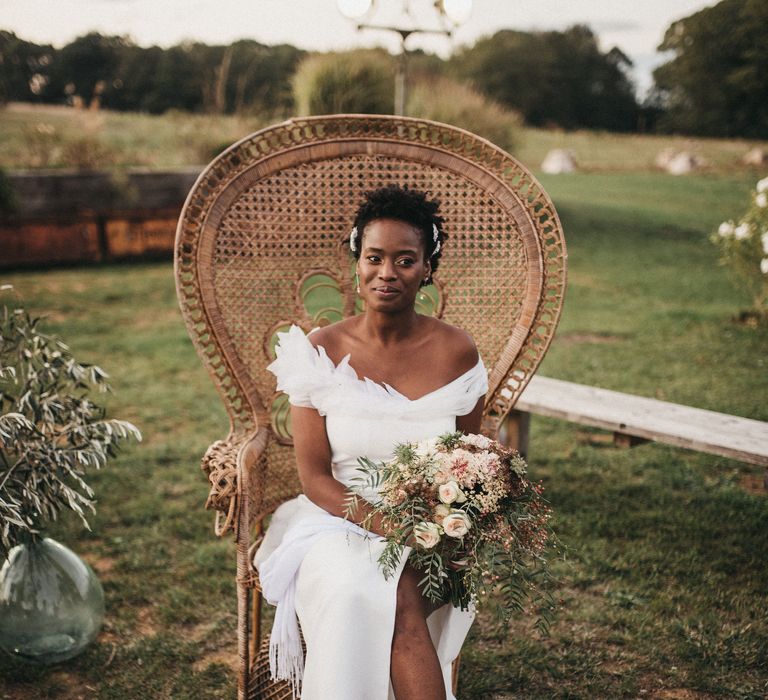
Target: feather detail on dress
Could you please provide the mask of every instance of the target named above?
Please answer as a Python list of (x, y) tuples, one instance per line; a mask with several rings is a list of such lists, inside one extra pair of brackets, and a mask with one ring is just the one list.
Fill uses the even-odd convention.
[[(377, 383), (366, 377), (360, 378), (350, 364), (351, 355), (346, 355), (336, 366), (321, 345), (315, 347), (299, 327), (293, 324), (289, 331), (278, 333), (278, 344), (275, 349), (277, 358), (266, 368), (277, 377), (277, 388), (289, 395), (290, 404), (315, 408), (324, 416), (331, 411), (354, 415), (367, 414), (373, 409), (380, 415), (407, 417), (416, 414), (421, 417), (437, 416), (446, 414), (465, 415), (474, 408), (478, 397), (487, 392), (488, 386), (486, 369), (481, 359), (468, 371), (444, 385), (416, 399), (409, 399), (390, 385)], [(388, 400), (372, 402), (371, 398)]]

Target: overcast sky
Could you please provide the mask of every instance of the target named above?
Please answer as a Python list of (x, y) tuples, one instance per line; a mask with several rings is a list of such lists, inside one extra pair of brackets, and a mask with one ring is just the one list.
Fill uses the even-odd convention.
[[(326, 50), (381, 45), (395, 52), (399, 40), (392, 34), (375, 30), (355, 31), (355, 23), (340, 15), (335, 0), (0, 0), (0, 28), (10, 30), (28, 40), (60, 46), (91, 30), (107, 34), (129, 35), (139, 44), (168, 46), (186, 39), (199, 40), (210, 44), (231, 42), (241, 38), (251, 38), (266, 44), (289, 43), (304, 49)], [(650, 70), (664, 59), (656, 50), (669, 23), (715, 3), (698, 0), (504, 0), (474, 0), (472, 15), (456, 32), (452, 40), (437, 36), (410, 36), (407, 48), (421, 48), (447, 56), (455, 46), (472, 43), (478, 38), (501, 29), (537, 30), (562, 29), (576, 23), (588, 24), (598, 36), (603, 51), (617, 45), (636, 63), (635, 78), (641, 95), (651, 83)], [(401, 14), (403, 0), (378, 0), (378, 6), (368, 20), (376, 24), (408, 21)], [(431, 0), (411, 0), (413, 17), (421, 27), (438, 26)]]

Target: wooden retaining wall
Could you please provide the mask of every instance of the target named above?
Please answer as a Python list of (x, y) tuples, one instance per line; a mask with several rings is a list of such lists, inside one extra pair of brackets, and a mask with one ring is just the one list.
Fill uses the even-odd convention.
[(182, 205), (201, 168), (183, 170), (162, 172), (139, 170), (116, 174), (104, 172), (48, 171), (13, 172), (8, 175), (15, 200), (14, 212), (0, 212), (0, 269), (43, 267), (61, 264), (89, 263), (136, 258), (172, 258), (176, 225)]

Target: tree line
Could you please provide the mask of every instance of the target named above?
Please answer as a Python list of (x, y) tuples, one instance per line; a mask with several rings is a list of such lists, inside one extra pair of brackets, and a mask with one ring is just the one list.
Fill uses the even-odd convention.
[(139, 46), (126, 37), (103, 35), (93, 32), (78, 38), (59, 49), (26, 41), (7, 31), (0, 31), (0, 102), (19, 101), (58, 104), (77, 102), (122, 111), (137, 111), (158, 114), (173, 109), (195, 112), (228, 113), (251, 111), (282, 112), (292, 107), (291, 77), (305, 52), (290, 45), (267, 46), (251, 40), (242, 40), (226, 46), (210, 46), (203, 43), (189, 42), (167, 48)]
[[(627, 131), (650, 130), (717, 136), (768, 138), (768, 3), (763, 0), (725, 0), (670, 25), (658, 49), (669, 52), (671, 58), (654, 72), (655, 86), (647, 99), (639, 103), (629, 73), (632, 62), (618, 47), (602, 52), (592, 31), (582, 24), (562, 31), (530, 32), (503, 30), (459, 50), (447, 61), (417, 52), (410, 61), (419, 74), (463, 81), (502, 107), (516, 111), (530, 125)], [(89, 33), (60, 48), (28, 42), (8, 31), (0, 31), (0, 101), (97, 104), (110, 109), (161, 113), (170, 109), (217, 113), (258, 112), (285, 116), (296, 109), (293, 79), (307, 52), (289, 45), (268, 46), (246, 39), (224, 47), (188, 42), (167, 48), (138, 46), (128, 38)], [(382, 73), (391, 72), (394, 58), (381, 51)]]

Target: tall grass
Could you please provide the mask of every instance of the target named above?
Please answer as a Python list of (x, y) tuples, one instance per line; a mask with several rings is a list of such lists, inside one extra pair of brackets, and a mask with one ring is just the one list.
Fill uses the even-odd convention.
[[(128, 167), (171, 168), (204, 164), (226, 146), (255, 131), (291, 115), (271, 114), (244, 116), (216, 115), (195, 115), (172, 111), (160, 116), (145, 114), (79, 111), (72, 108), (13, 104), (0, 109), (0, 168), (13, 169), (48, 167)], [(664, 149), (693, 151), (707, 162), (705, 173), (735, 175), (746, 172), (755, 179), (765, 174), (765, 170), (742, 165), (740, 159), (751, 147), (760, 146), (768, 151), (768, 142), (585, 132), (569, 132), (529, 128), (520, 125), (518, 116), (478, 97), (471, 89), (449, 81), (429, 84), (417, 72), (411, 83), (410, 114), (455, 124), (476, 131), (507, 148), (527, 166), (537, 170), (550, 148), (572, 149), (581, 170), (588, 172), (653, 172), (655, 157)], [(379, 111), (387, 112), (392, 108), (393, 80), (391, 72), (380, 82), (380, 94), (376, 99), (390, 106)], [(297, 98), (301, 103), (300, 114), (309, 114), (312, 81), (296, 83)], [(340, 111), (373, 110), (364, 100), (337, 105)], [(362, 90), (357, 86), (349, 86), (355, 95)], [(334, 112), (333, 104), (322, 108)]]
[(450, 124), (463, 128), (484, 137), (511, 153), (515, 152), (520, 129), (522, 122), (520, 115), (499, 105), (465, 84), (444, 77), (436, 78), (432, 77), (415, 80), (408, 93), (407, 112), (409, 116), (419, 117)]
[(303, 116), (310, 115), (344, 113), (362, 113), (387, 114), (393, 111), (393, 94), (394, 66), (392, 57), (384, 51), (374, 50), (357, 50), (343, 53), (315, 54), (308, 56), (299, 64), (293, 79), (294, 98), (298, 114)]
[(227, 146), (280, 117), (267, 115), (259, 116), (196, 115), (172, 111), (161, 116), (114, 112), (88, 112), (65, 107), (33, 107), (19, 104), (0, 109), (0, 167), (9, 169), (60, 168), (87, 168), (110, 169), (128, 167), (173, 168), (205, 164)]

